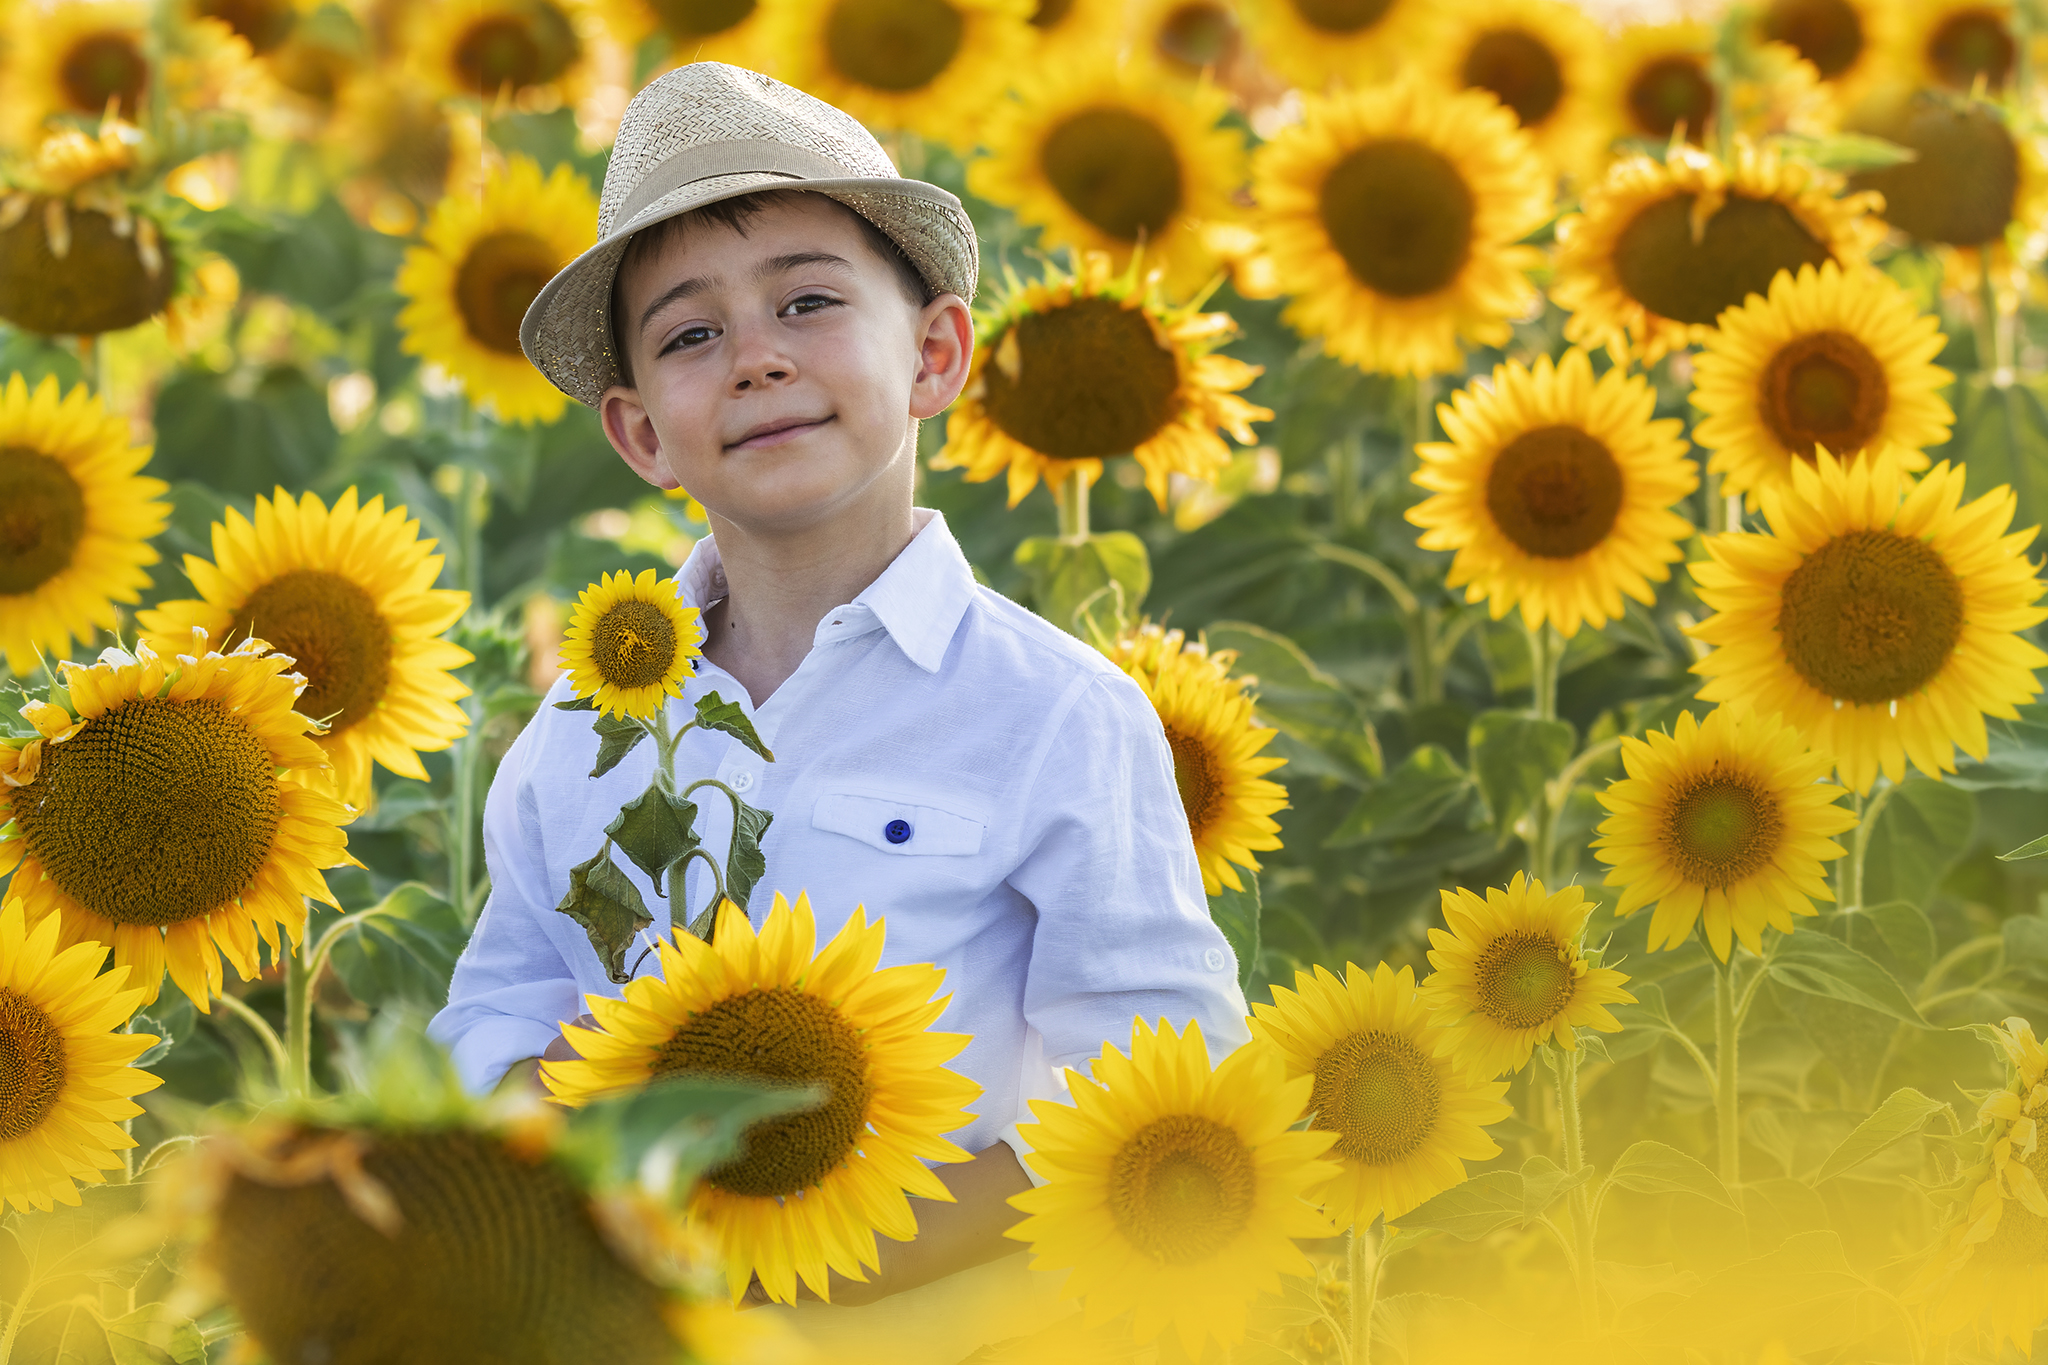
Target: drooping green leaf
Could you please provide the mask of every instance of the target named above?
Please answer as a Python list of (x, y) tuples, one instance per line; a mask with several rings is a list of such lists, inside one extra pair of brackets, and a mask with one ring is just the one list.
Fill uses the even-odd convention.
[(1429, 743), (1417, 748), (1388, 776), (1368, 789), (1326, 842), (1331, 847), (1345, 847), (1358, 844), (1384, 842), (1419, 834), (1433, 826), (1471, 791), (1471, 780), (1443, 748)]
[(1559, 1199), (1589, 1181), (1595, 1173), (1590, 1165), (1581, 1166), (1576, 1172), (1568, 1172), (1545, 1155), (1537, 1154), (1525, 1159), (1520, 1173), (1523, 1184), (1525, 1219), (1532, 1220), (1542, 1215)]
[(612, 770), (639, 744), (648, 737), (648, 731), (639, 721), (623, 716), (600, 715), (593, 725), (593, 732), (599, 737), (600, 743), (594, 766), (589, 775), (593, 779), (601, 777)]
[(611, 861), (609, 840), (595, 856), (571, 868), (570, 889), (557, 909), (582, 925), (612, 981), (622, 984), (631, 979), (625, 956), (639, 933), (653, 922), (636, 887)]
[(1817, 1185), (1851, 1170), (1874, 1157), (1895, 1143), (1919, 1132), (1931, 1117), (1950, 1108), (1947, 1104), (1934, 1100), (1909, 1086), (1894, 1092), (1830, 1154), (1811, 1178), (1810, 1183)]
[(1823, 136), (1786, 134), (1782, 141), (1801, 159), (1834, 171), (1847, 173), (1876, 169), (1911, 161), (1918, 155), (1912, 150), (1881, 138), (1857, 133), (1836, 133)]
[(1918, 778), (1896, 787), (1879, 815), (1865, 855), (1865, 899), (1873, 904), (1893, 900), (1924, 904), (1940, 879), (1969, 846), (1976, 819), (1976, 796), (1950, 783)]
[(1472, 776), (1488, 808), (1497, 834), (1506, 837), (1518, 819), (1544, 799), (1546, 783), (1569, 761), (1576, 736), (1572, 726), (1564, 721), (1542, 720), (1517, 711), (1496, 710), (1482, 713), (1471, 725), (1469, 748)]
[(1261, 898), (1257, 874), (1247, 868), (1235, 868), (1243, 886), (1243, 890), (1233, 890), (1226, 885), (1207, 898), (1212, 919), (1229, 943), (1237, 961), (1240, 990), (1248, 990), (1259, 959), (1261, 939)]
[(658, 780), (633, 801), (624, 806), (605, 830), (615, 843), (650, 879), (657, 895), (672, 894), (663, 890), (665, 874), (685, 857), (700, 841), (693, 826), (698, 811), (696, 803), (664, 793)]
[[(1904, 983), (1917, 983), (1931, 967), (1936, 951), (1936, 933), (1926, 912), (1911, 902), (1895, 901), (1867, 906), (1859, 912), (1838, 915), (1829, 925), (1829, 931), (1884, 963), (1887, 955), (1900, 968), (1893, 973)], [(1883, 952), (1864, 930), (1866, 926), (1874, 928)]]
[(1522, 1176), (1516, 1172), (1496, 1170), (1484, 1172), (1442, 1192), (1400, 1217), (1397, 1225), (1404, 1231), (1430, 1229), (1449, 1233), (1469, 1242), (1526, 1217), (1527, 1200)]
[(1231, 649), (1239, 655), (1234, 672), (1256, 678), (1256, 711), (1261, 719), (1282, 732), (1269, 751), (1289, 758), (1289, 774), (1301, 769), (1360, 787), (1382, 774), (1381, 754), (1373, 726), (1349, 688), (1321, 667), (1292, 639), (1252, 623), (1230, 621), (1212, 624), (1202, 633), (1213, 650)]
[(1609, 1005), (1609, 1012), (1623, 1025), (1620, 1033), (1604, 1035), (1602, 1040), (1609, 1060), (1619, 1061), (1648, 1052), (1662, 1036), (1679, 1034), (1679, 1030), (1670, 1017), (1662, 987), (1655, 982), (1631, 980), (1629, 989), (1636, 997), (1636, 1003)]
[(1078, 611), (1103, 588), (1114, 581), (1122, 586), (1125, 609), (1135, 614), (1151, 586), (1151, 565), (1143, 541), (1128, 531), (1114, 531), (1077, 539), (1055, 536), (1030, 537), (1017, 546), (1014, 563), (1029, 576), (1033, 607), (1039, 614), (1069, 633), (1079, 633)]
[(1772, 980), (1789, 988), (1873, 1010), (1921, 1028), (1929, 1027), (1897, 980), (1875, 960), (1829, 934), (1808, 929), (1794, 932), (1775, 944), (1765, 963)]
[(360, 913), (331, 949), (330, 964), (354, 998), (370, 1008), (405, 1002), (431, 1011), (445, 1004), (454, 967), (469, 935), (456, 909), (436, 892), (419, 882), (407, 882), (397, 887), (371, 911)]
[(567, 712), (591, 712), (597, 709), (595, 700), (593, 696), (576, 697), (569, 700), (553, 703), (555, 709)]
[(761, 741), (750, 719), (738, 703), (725, 702), (717, 691), (713, 691), (700, 698), (696, 705), (696, 722), (702, 728), (721, 732), (739, 740), (748, 748), (768, 762), (774, 762), (774, 755)]
[(2019, 861), (2048, 857), (2048, 835), (2044, 835), (2004, 854), (1998, 855), (2000, 861)]
[(754, 889), (766, 872), (766, 862), (761, 843), (774, 818), (772, 812), (752, 807), (743, 802), (735, 802), (735, 823), (725, 871), (726, 896), (744, 910)]
[(601, 1187), (643, 1181), (658, 1192), (680, 1198), (700, 1172), (738, 1156), (746, 1129), (761, 1121), (815, 1107), (828, 1097), (822, 1087), (771, 1087), (727, 1076), (675, 1075), (623, 1096), (599, 1100), (571, 1112), (561, 1154)]
[(1738, 1205), (1721, 1180), (1699, 1160), (1664, 1143), (1646, 1140), (1635, 1143), (1621, 1154), (1607, 1177), (1611, 1184), (1640, 1193), (1689, 1193), (1722, 1205), (1732, 1211), (1739, 1211)]

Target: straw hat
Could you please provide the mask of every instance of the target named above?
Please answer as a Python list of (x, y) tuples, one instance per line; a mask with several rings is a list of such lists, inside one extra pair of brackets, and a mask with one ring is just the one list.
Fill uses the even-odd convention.
[(556, 387), (590, 407), (621, 377), (613, 350), (610, 304), (614, 278), (631, 236), (645, 227), (721, 200), (771, 188), (821, 192), (861, 214), (899, 245), (936, 295), (947, 291), (971, 301), (977, 284), (978, 250), (973, 226), (955, 196), (932, 184), (900, 178), (878, 142), (858, 121), (830, 105), (765, 75), (722, 63), (701, 61), (660, 76), (633, 99), (624, 116), (604, 180), (598, 223), (599, 242), (549, 280), (524, 315), (520, 338), (525, 355)]

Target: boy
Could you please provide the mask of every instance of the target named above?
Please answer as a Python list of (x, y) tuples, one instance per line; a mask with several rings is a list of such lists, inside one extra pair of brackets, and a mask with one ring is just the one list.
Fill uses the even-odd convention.
[[(775, 763), (714, 732), (692, 731), (678, 752), (679, 777), (717, 776), (775, 816), (764, 845), (768, 872), (750, 906), (758, 922), (773, 891), (809, 891), (823, 943), (861, 902), (888, 925), (885, 963), (936, 962), (953, 1000), (937, 1027), (975, 1037), (953, 1066), (983, 1086), (975, 1123), (950, 1136), (975, 1158), (939, 1170), (958, 1203), (920, 1203), (917, 1240), (885, 1244), (869, 1284), (834, 1283), (833, 1304), (869, 1304), (1018, 1250), (1000, 1234), (1019, 1219), (1004, 1201), (1028, 1186), (1015, 1124), (1031, 1121), (1027, 1098), (1058, 1095), (1060, 1068), (1085, 1066), (1107, 1043), (1127, 1048), (1133, 1016), (1199, 1022), (1217, 1059), (1247, 1038), (1231, 950), (1211, 923), (1163, 729), (1139, 688), (1100, 655), (977, 583), (941, 516), (913, 506), (917, 421), (945, 410), (969, 375), (977, 252), (972, 226), (949, 193), (897, 177), (877, 142), (850, 117), (775, 80), (705, 62), (664, 74), (631, 104), (604, 185), (598, 245), (551, 280), (527, 313), (521, 341), (533, 362), (566, 392), (597, 409), (617, 454), (653, 486), (690, 488), (713, 527), (678, 575), (687, 604), (705, 609), (706, 647), (677, 714), (714, 689), (748, 710)], [(616, 993), (579, 927), (554, 909), (619, 806), (647, 784), (651, 745), (594, 781), (589, 717), (543, 706), (507, 757), (489, 795), (485, 833), (493, 892), (433, 1027), (471, 1086), (485, 1089), (546, 1051), (589, 993)], [(724, 849), (729, 808), (704, 804), (707, 846)], [(677, 891), (695, 916), (712, 893), (701, 876)], [(650, 907), (663, 904), (632, 868)]]

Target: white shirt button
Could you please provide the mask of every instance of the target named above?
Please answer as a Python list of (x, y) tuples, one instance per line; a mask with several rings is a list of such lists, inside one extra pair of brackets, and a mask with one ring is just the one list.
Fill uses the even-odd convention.
[(1220, 971), (1226, 968), (1228, 959), (1227, 954), (1220, 948), (1210, 947), (1204, 954), (1205, 965), (1212, 971)]
[(753, 788), (755, 781), (755, 775), (750, 771), (742, 771), (735, 774), (728, 780), (727, 785), (737, 793), (745, 793)]

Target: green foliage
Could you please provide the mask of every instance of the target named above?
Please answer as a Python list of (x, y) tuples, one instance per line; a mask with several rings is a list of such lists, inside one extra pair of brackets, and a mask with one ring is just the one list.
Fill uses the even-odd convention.
[(1126, 602), (1141, 602), (1151, 587), (1152, 572), (1144, 542), (1128, 531), (1116, 531), (1078, 537), (1037, 537), (1025, 541), (1015, 549), (1015, 563), (1029, 575), (1031, 605), (1041, 615), (1066, 630), (1078, 633), (1076, 612), (1112, 584), (1119, 586)]
[(653, 923), (638, 890), (610, 859), (612, 844), (609, 838), (599, 852), (571, 869), (570, 888), (557, 909), (583, 927), (612, 981), (622, 984), (632, 978), (625, 956), (641, 931)]
[(331, 949), (330, 962), (353, 998), (373, 1008), (395, 1003), (431, 1012), (445, 1002), (456, 960), (468, 937), (468, 929), (450, 902), (422, 883), (406, 882), (393, 889), (380, 903), (345, 919)]
[(1239, 988), (1248, 990), (1258, 970), (1261, 946), (1260, 926), (1261, 906), (1258, 877), (1250, 869), (1238, 868), (1242, 889), (1234, 890), (1226, 884), (1207, 898), (1211, 917), (1230, 945), (1238, 966)]
[(662, 891), (664, 876), (701, 843), (693, 828), (698, 809), (693, 802), (669, 794), (658, 780), (620, 810), (612, 822), (605, 827), (605, 833), (651, 880), (657, 895), (674, 894)]
[(1546, 782), (1565, 767), (1575, 748), (1574, 727), (1563, 721), (1537, 719), (1520, 712), (1494, 710), (1480, 714), (1472, 723), (1468, 741), (1473, 780), (1486, 805), (1496, 833), (1503, 838), (1512, 831), (1517, 821), (1545, 798)]
[(696, 723), (703, 728), (727, 734), (739, 740), (748, 748), (768, 762), (775, 762), (773, 753), (762, 743), (750, 719), (738, 703), (725, 702), (717, 692), (713, 691), (700, 698), (696, 704)]

